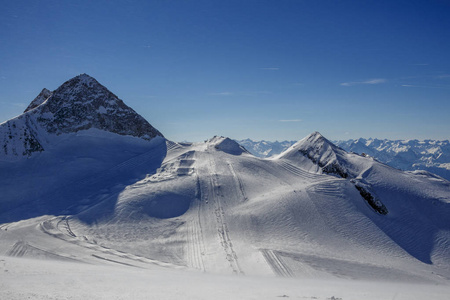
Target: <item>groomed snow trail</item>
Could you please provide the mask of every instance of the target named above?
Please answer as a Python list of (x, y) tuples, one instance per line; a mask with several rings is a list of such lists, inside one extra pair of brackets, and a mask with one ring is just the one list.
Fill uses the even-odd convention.
[(268, 249), (262, 249), (260, 250), (267, 262), (270, 266), (275, 274), (282, 277), (292, 277), (295, 275), (292, 271), (284, 261), (277, 253), (276, 251)]
[(191, 205), (188, 215), (186, 223), (187, 223), (187, 255), (188, 265), (194, 269), (198, 269), (202, 271), (207, 271), (205, 265), (204, 261), (204, 257), (206, 252), (201, 221), (201, 209), (203, 204), (202, 199), (202, 193), (201, 191), (199, 175), (196, 173), (196, 181), (197, 197)]
[(58, 239), (75, 246), (85, 248), (85, 250), (78, 250), (82, 257), (77, 257), (77, 254), (73, 255), (71, 250), (70, 252), (74, 259), (81, 261), (85, 261), (84, 256), (88, 255), (94, 258), (109, 262), (131, 266), (141, 268), (150, 268), (156, 265), (156, 266), (172, 268), (181, 268), (179, 266), (164, 262), (159, 261), (145, 257), (132, 254), (99, 245), (94, 241), (89, 240), (86, 236), (79, 237), (74, 234), (70, 228), (69, 223), (69, 219), (65, 217), (53, 217), (40, 222), (37, 227), (41, 231), (51, 237)]

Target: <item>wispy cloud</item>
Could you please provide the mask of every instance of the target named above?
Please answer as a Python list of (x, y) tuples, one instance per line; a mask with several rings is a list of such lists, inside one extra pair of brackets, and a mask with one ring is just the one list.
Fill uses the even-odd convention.
[(266, 67), (264, 68), (259, 68), (262, 70), (268, 70), (275, 71), (281, 69), (277, 67)]
[(214, 96), (230, 96), (234, 94), (231, 92), (218, 92), (216, 93), (209, 93), (209, 95)]
[(283, 120), (279, 120), (279, 122), (302, 122), (302, 120), (300, 119), (287, 119)]
[(417, 66), (427, 66), (430, 64), (426, 63), (415, 63), (417, 64), (412, 64), (410, 65)]
[(346, 82), (339, 84), (342, 86), (347, 86), (364, 85), (368, 84), (370, 85), (381, 84), (386, 82), (388, 80), (381, 78), (374, 78), (376, 79), (372, 79), (364, 81)]
[(403, 87), (421, 88), (439, 89), (450, 89), (450, 86), (442, 85), (419, 85), (405, 84), (400, 85)]

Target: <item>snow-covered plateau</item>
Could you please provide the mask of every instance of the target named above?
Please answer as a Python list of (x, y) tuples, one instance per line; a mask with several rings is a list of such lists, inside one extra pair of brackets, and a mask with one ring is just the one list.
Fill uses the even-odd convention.
[[(0, 157), (0, 299), (280, 299), (448, 299), (450, 291), (450, 182), (427, 172), (404, 172), (381, 163), (371, 157), (348, 152), (336, 146), (316, 131), (278, 155), (268, 158), (255, 157), (232, 139), (217, 136), (201, 143), (178, 143), (167, 140), (155, 129), (94, 79), (84, 74), (74, 78), (53, 92), (46, 91), (23, 115), (0, 124), (0, 137), (9, 142)], [(30, 148), (23, 138), (25, 133), (42, 147)]]

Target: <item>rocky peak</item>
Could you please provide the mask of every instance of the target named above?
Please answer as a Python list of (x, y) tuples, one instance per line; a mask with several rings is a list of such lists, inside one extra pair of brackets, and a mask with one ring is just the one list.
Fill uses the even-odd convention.
[(346, 152), (332, 143), (318, 132), (314, 132), (296, 143), (287, 150), (279, 155), (278, 158), (287, 159), (301, 164), (305, 162), (312, 163), (321, 169), (323, 173), (334, 174), (344, 178), (348, 178), (348, 173), (346, 169), (342, 164), (342, 157)]
[(54, 91), (51, 97), (46, 101), (45, 105), (40, 106), (38, 121), (46, 128), (48, 132), (57, 134), (75, 132), (91, 128), (95, 128), (123, 135), (131, 135), (149, 140), (156, 136), (162, 136), (162, 134), (153, 127), (142, 117), (129, 107), (120, 99), (92, 77), (86, 74), (82, 74), (67, 81)]
[(58, 88), (52, 92), (44, 88), (39, 95), (32, 101), (23, 114), (0, 125), (0, 160), (20, 159), (20, 157), (30, 157), (33, 153), (44, 151), (52, 139), (48, 137), (86, 130), (93, 128), (121, 135), (128, 135), (148, 140), (152, 139), (157, 136), (163, 135), (114, 94), (92, 77), (86, 74), (82, 74), (65, 82)]
[(37, 107), (47, 100), (50, 96), (51, 98), (52, 93), (51, 91), (45, 88), (40, 92), (40, 93), (29, 105), (25, 110), (24, 113), (25, 113)]

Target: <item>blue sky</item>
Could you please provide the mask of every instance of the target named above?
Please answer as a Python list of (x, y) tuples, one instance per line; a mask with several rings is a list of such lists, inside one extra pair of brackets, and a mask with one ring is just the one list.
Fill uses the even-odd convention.
[(2, 1), (0, 12), (0, 122), (20, 114), (42, 88), (55, 89), (65, 81), (81, 73), (86, 73), (94, 77), (142, 115), (169, 139), (199, 141), (218, 134), (238, 139), (297, 140), (314, 131), (319, 131), (330, 139), (345, 139), (363, 137), (398, 139), (450, 139), (450, 1), (303, 1), (299, 0), (179, 1), (18, 1)]

